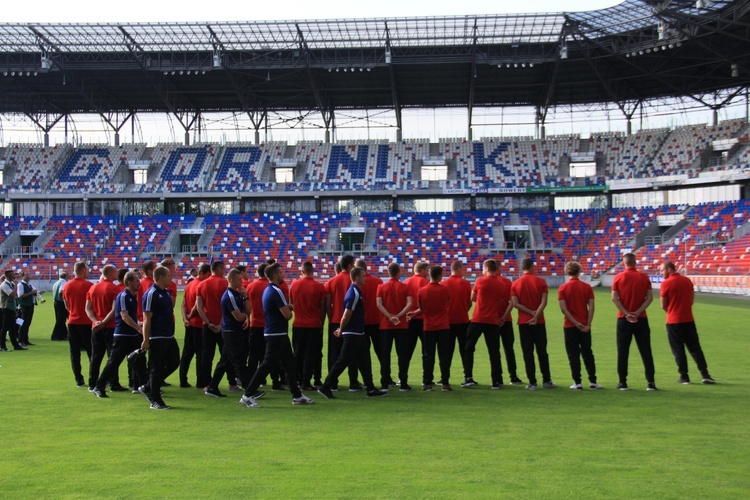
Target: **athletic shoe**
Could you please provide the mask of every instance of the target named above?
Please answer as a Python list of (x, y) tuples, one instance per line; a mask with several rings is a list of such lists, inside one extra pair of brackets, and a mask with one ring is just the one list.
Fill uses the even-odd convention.
[(677, 381), (677, 383), (681, 384), (688, 385), (691, 383), (689, 377), (685, 376), (684, 377), (680, 377)]
[(255, 398), (248, 396), (244, 395), (240, 398), (239, 403), (248, 408), (260, 408), (260, 405), (256, 402)]
[(180, 384), (180, 388), (190, 388), (193, 386), (187, 382), (183, 382), (181, 383)]
[(163, 402), (161, 402), (155, 401), (150, 404), (150, 409), (155, 410), (168, 410), (172, 408)]
[(94, 389), (94, 387), (88, 387), (88, 392), (93, 393)]
[(503, 388), (503, 384), (501, 383), (493, 383), (491, 387), (492, 390), (499, 390)]
[(283, 391), (288, 390), (288, 388), (282, 384), (273, 384), (272, 387), (272, 391)]
[(153, 403), (155, 401), (153, 401), (150, 393), (146, 391), (146, 387), (141, 385), (138, 389), (138, 393), (140, 393), (149, 403)]
[(367, 391), (366, 397), (383, 397), (388, 395), (387, 391), (382, 391), (374, 388), (372, 389)]
[(702, 378), (702, 382), (703, 384), (712, 385), (716, 383), (714, 379), (709, 376), (706, 376)]
[(137, 390), (139, 389), (133, 389), (131, 393), (134, 394), (139, 394), (141, 393)]
[(217, 388), (210, 387), (204, 391), (204, 394), (211, 397), (219, 398), (226, 397), (226, 395), (220, 392), (221, 391)]
[(238, 385), (229, 385), (228, 387), (228, 391), (231, 392), (241, 392), (244, 390)]
[(452, 387), (448, 384), (442, 384), (442, 389), (441, 387), (442, 392), (451, 392), (453, 391)]
[(91, 392), (97, 397), (100, 398), (107, 398), (109, 397), (104, 389), (100, 389), (95, 387)]
[(310, 405), (314, 403), (313, 399), (308, 397), (301, 393), (300, 397), (293, 398), (292, 400), (292, 404), (295, 405)]
[(428, 392), (433, 391), (433, 384), (423, 384), (422, 389), (423, 391)]
[(412, 390), (412, 387), (405, 383), (402, 383), (400, 386), (399, 391), (402, 392), (407, 392)]
[(330, 387), (330, 391), (333, 392), (338, 392), (338, 385), (333, 385), (335, 386)]
[(34, 346), (37, 345), (31, 342), (27, 342), (26, 341), (25, 346)]
[(383, 392), (389, 392), (389, 386), (387, 385), (382, 385), (380, 390)]
[(556, 388), (557, 386), (553, 381), (549, 380), (550, 381), (543, 382), (543, 388), (548, 389)]
[(459, 385), (463, 388), (472, 387), (478, 385), (474, 380), (473, 378), (467, 378)]
[(616, 387), (618, 390), (625, 391), (629, 390), (628, 385), (624, 382), (619, 382)]
[(522, 380), (515, 376), (513, 376), (510, 381), (512, 385), (523, 385), (523, 381)]
[(253, 399), (257, 400), (263, 397), (266, 393), (266, 391), (264, 391), (258, 390), (260, 391), (256, 391), (252, 396)]
[(110, 387), (110, 391), (113, 392), (124, 392), (128, 391), (128, 389), (120, 385), (116, 385), (118, 386)]
[(525, 389), (532, 391), (536, 391), (537, 389), (537, 385), (535, 384), (529, 384), (525, 386)]
[(317, 387), (321, 387), (323, 384), (323, 382), (319, 380), (315, 380), (313, 384), (313, 385)]
[(86, 387), (86, 385), (84, 381), (82, 380), (76, 382), (76, 386), (80, 388)]
[(582, 390), (583, 388), (582, 384), (577, 383), (579, 384), (574, 384), (570, 386), (570, 389), (577, 390)]
[(315, 388), (309, 385), (302, 385), (298, 388), (302, 391), (312, 391), (316, 390)]
[(316, 391), (320, 394), (327, 399), (336, 399), (336, 397), (332, 394), (332, 390), (330, 388), (326, 388), (322, 386)]
[(29, 349), (23, 346), (19, 346), (14, 348), (14, 351), (25, 351)]
[(655, 385), (655, 383), (649, 383), (648, 382), (646, 391), (656, 391), (657, 389)]
[(351, 384), (349, 387), (348, 391), (351, 392), (357, 392), (364, 388), (363, 387), (360, 383), (355, 383), (357, 384)]
[(388, 383), (389, 388), (390, 387), (396, 387), (400, 385), (400, 384), (392, 380)]
[(590, 389), (598, 390), (596, 389), (602, 389), (602, 386), (599, 384), (595, 382), (591, 383), (589, 384)]
[(8, 352), (8, 349), (5, 347), (0, 347), (0, 352)]
[(165, 381), (162, 383), (162, 387), (170, 387), (172, 384)]

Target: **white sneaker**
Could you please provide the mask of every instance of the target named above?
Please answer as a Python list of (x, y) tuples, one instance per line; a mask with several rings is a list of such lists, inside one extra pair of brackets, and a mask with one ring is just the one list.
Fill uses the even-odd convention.
[(525, 386), (525, 389), (532, 391), (538, 390), (537, 389), (537, 385), (533, 384), (529, 384)]
[(570, 389), (578, 390), (582, 390), (583, 389), (582, 384), (574, 384), (570, 386)]
[(260, 406), (253, 397), (243, 395), (240, 400), (241, 404), (248, 408), (259, 408)]
[(602, 389), (602, 387), (600, 384), (593, 382), (595, 383), (590, 383), (590, 389)]
[(302, 394), (301, 396), (297, 398), (293, 398), (292, 403), (294, 405), (309, 405), (314, 403), (314, 400)]

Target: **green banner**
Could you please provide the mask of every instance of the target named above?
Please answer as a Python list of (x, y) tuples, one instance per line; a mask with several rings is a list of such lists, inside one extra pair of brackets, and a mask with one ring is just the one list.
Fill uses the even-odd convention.
[(599, 185), (595, 186), (572, 186), (550, 187), (527, 187), (527, 193), (549, 193), (553, 192), (558, 193), (587, 192), (603, 192), (609, 190), (609, 187), (605, 185)]

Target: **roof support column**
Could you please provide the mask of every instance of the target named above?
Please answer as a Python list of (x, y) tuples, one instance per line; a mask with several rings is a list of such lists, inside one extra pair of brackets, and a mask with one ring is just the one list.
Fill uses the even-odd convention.
[(333, 138), (335, 141), (335, 114), (333, 109), (325, 109), (321, 110), (322, 117), (325, 125), (325, 143), (330, 145), (332, 136), (330, 132), (333, 132)]
[(266, 136), (263, 142), (267, 142), (267, 125), (268, 119), (267, 110), (262, 111), (247, 111), (248, 116), (254, 128), (254, 141), (255, 145), (260, 145), (260, 129), (261, 125), (265, 124)]
[(472, 61), (470, 79), (469, 97), (468, 104), (468, 121), (467, 140), (472, 142), (473, 138), (472, 124), (473, 122), (473, 112), (475, 97), (475, 81), (477, 77), (476, 55), (477, 37), (477, 21), (475, 18), (473, 29), (472, 54)]
[(49, 148), (49, 132), (64, 116), (66, 119), (66, 143), (67, 141), (67, 114), (53, 115), (52, 116), (48, 113), (44, 113), (44, 124), (41, 120), (42, 116), (36, 117), (32, 114), (26, 113), (26, 115), (38, 128), (44, 132), (44, 146)]

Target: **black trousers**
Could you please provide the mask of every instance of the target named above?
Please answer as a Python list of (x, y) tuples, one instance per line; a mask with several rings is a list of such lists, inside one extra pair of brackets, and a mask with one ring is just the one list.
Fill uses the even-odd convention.
[(63, 301), (54, 300), (55, 323), (51, 337), (51, 340), (67, 340), (67, 332), (66, 323), (68, 316), (68, 312)]
[(514, 346), (515, 339), (512, 322), (510, 321), (505, 321), (500, 327), (500, 337), (505, 355), (507, 370), (511, 379), (517, 379), (517, 365), (515, 357)]
[[(113, 346), (113, 339), (114, 329), (110, 328), (103, 328), (91, 333), (91, 354), (89, 370), (89, 380), (88, 382), (89, 388), (93, 389), (99, 377), (100, 369), (104, 358), (105, 352), (110, 359)], [(107, 381), (114, 387), (120, 385), (119, 380), (119, 375), (116, 370), (112, 375), (112, 379)]]
[(547, 337), (545, 324), (530, 325), (526, 324), (519, 324), (519, 333), (528, 382), (530, 385), (537, 385), (536, 370), (534, 354), (535, 349), (539, 364), (543, 382), (550, 382), (551, 378), (549, 362), (547, 350)]
[[(113, 341), (112, 350), (107, 362), (95, 384), (96, 388), (100, 389), (104, 389), (108, 381), (117, 373), (122, 362), (128, 355), (141, 346), (143, 336), (137, 335), (135, 336), (114, 336)], [(133, 363), (128, 362), (128, 367), (129, 377), (132, 382), (132, 386), (136, 388), (147, 383), (147, 377), (145, 361), (145, 357), (139, 356), (137, 361)]]
[(391, 375), (391, 356), (394, 340), (401, 335), (406, 335), (409, 330), (394, 330), (388, 329), (379, 331), (380, 353), (381, 353), (380, 362), (381, 385), (385, 388), (390, 384), (394, 382)]
[(377, 358), (380, 365), (381, 359), (382, 344), (380, 335), (379, 324), (371, 324), (369, 325), (365, 325), (365, 334), (368, 338), (371, 346), (376, 358)]
[(464, 377), (467, 378), (466, 371), (465, 351), (466, 341), (467, 336), (466, 336), (469, 323), (462, 323), (458, 324), (450, 324), (450, 329), (452, 337), (456, 340), (458, 344), (459, 354), (461, 358)]
[(294, 356), (290, 340), (288, 335), (265, 336), (265, 353), (262, 361), (246, 388), (245, 395), (252, 396), (258, 389), (263, 381), (273, 368), (279, 365), (285, 370), (288, 376), (288, 382), (290, 391), (294, 397), (299, 397), (301, 394), (297, 384), (297, 380)]
[(490, 361), (492, 384), (503, 384), (501, 357), (500, 352), (500, 328), (498, 324), (493, 324), (477, 323), (471, 322), (468, 327), (467, 332), (467, 338), (465, 348), (465, 369), (467, 378), (473, 378), (473, 368), (475, 347), (483, 333)]
[(683, 377), (688, 377), (688, 367), (686, 353), (686, 348), (693, 358), (702, 377), (709, 377), (707, 363), (700, 344), (695, 322), (687, 322), (689, 323), (671, 324), (667, 324), (667, 331), (669, 343), (677, 365), (679, 374)]
[(616, 333), (618, 360), (617, 366), (619, 379), (620, 383), (626, 383), (628, 375), (628, 361), (631, 342), (635, 338), (636, 344), (640, 353), (644, 367), (646, 381), (650, 383), (654, 382), (655, 371), (650, 341), (650, 328), (647, 318), (638, 318), (637, 324), (628, 322), (626, 318), (618, 318)]
[(415, 330), (409, 329), (407, 330), (394, 330), (394, 335), (398, 360), (398, 373), (400, 384), (408, 384), (408, 375), (410, 363), (418, 341), (419, 337)]
[(14, 309), (2, 309), (2, 332), (0, 336), (0, 345), (3, 348), (7, 348), (6, 343), (6, 337), (10, 337), (10, 341), (14, 349), (19, 348), (20, 346), (17, 336), (16, 312)]
[(592, 340), (590, 332), (583, 332), (575, 327), (564, 328), (565, 347), (571, 371), (571, 376), (576, 384), (581, 384), (581, 359), (582, 357), (587, 372), (589, 381), (593, 384), (597, 382), (595, 360), (592, 350)]
[(92, 352), (91, 325), (74, 325), (68, 324), (68, 337), (72, 370), (77, 384), (84, 384), (84, 379), (82, 374), (81, 357), (82, 348), (87, 354), (87, 359), (90, 363)]
[[(202, 330), (202, 340), (201, 379), (211, 382), (212, 378), (212, 370), (214, 357), (218, 346), (220, 356), (223, 351), (224, 341), (221, 333), (214, 333), (205, 325)], [(236, 374), (232, 366), (226, 366), (222, 368), (222, 374), (219, 378), (225, 374), (229, 385), (236, 385)]]
[(342, 336), (342, 347), (338, 358), (334, 363), (322, 387), (328, 389), (332, 388), (337, 382), (339, 376), (350, 366), (355, 363), (363, 377), (363, 382), (368, 391), (374, 389), (371, 366), (370, 349), (370, 339), (366, 334), (360, 335), (347, 334)]
[(423, 332), (423, 352), (422, 356), (423, 366), (423, 384), (434, 384), (434, 376), (435, 352), (437, 348), (441, 378), (440, 380), (441, 384), (449, 384), (450, 374), (450, 370), (455, 347), (455, 340), (449, 328), (445, 330), (427, 331)]
[[(249, 329), (248, 346), (248, 369), (251, 374), (255, 373), (262, 362), (264, 358), (266, 349), (264, 331), (264, 327), (253, 327)], [(277, 385), (281, 383), (281, 371), (279, 363), (275, 363), (271, 368), (269, 374), (273, 385)], [(262, 381), (261, 386), (266, 382)]]
[(166, 378), (170, 376), (179, 366), (180, 358), (179, 347), (176, 339), (172, 338), (158, 339), (150, 339), (148, 368), (149, 380), (149, 387), (151, 392), (151, 396), (154, 401), (164, 403), (159, 392)]
[(208, 381), (204, 380), (201, 373), (202, 357), (202, 328), (190, 326), (185, 328), (185, 334), (181, 356), (179, 370), (180, 385), (186, 385), (188, 382), (188, 373), (193, 357), (196, 358), (195, 366), (196, 376), (196, 387), (203, 388), (208, 385)]
[(29, 340), (29, 329), (34, 315), (34, 311), (35, 305), (29, 306), (21, 306), (21, 317), (23, 320), (23, 325), (19, 328), (18, 335), (18, 339), (19, 343), (24, 344), (28, 344)]
[(322, 328), (316, 328), (293, 327), (293, 341), (296, 371), (298, 378), (298, 384), (301, 386), (310, 386), (314, 375), (315, 366), (321, 358), (322, 352), (322, 345), (319, 343), (322, 338)]
[[(251, 375), (246, 365), (247, 357), (247, 347), (248, 343), (247, 336), (241, 332), (228, 332), (222, 331), (223, 346), (221, 352), (221, 357), (215, 368), (213, 376), (210, 382), (210, 386), (216, 389), (219, 389), (220, 382), (225, 373), (231, 370), (238, 376), (243, 387), (247, 387), (250, 382)], [(237, 381), (233, 381), (230, 385), (235, 385)]]
[[(341, 350), (343, 346), (343, 337), (336, 337), (333, 333), (341, 325), (333, 323), (329, 323), (328, 334), (328, 353), (327, 362), (329, 374), (332, 372), (333, 366), (340, 356)], [(356, 359), (352, 359), (348, 369), (350, 385), (354, 385), (358, 383), (357, 378), (357, 363)], [(332, 387), (338, 386), (338, 376), (335, 377)]]

